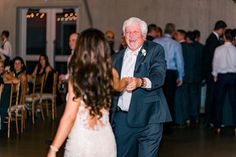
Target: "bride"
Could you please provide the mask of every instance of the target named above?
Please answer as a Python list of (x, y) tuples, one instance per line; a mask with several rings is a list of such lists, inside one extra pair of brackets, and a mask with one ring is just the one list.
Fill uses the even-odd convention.
[(55, 137), (48, 153), (47, 157), (55, 157), (57, 152), (68, 136), (65, 148), (65, 157), (92, 157), (96, 156), (103, 157), (116, 157), (116, 145), (114, 136), (109, 121), (109, 110), (111, 106), (111, 95), (113, 90), (121, 91), (126, 87), (128, 79), (119, 80), (118, 74), (115, 69), (112, 69), (111, 58), (109, 52), (109, 46), (106, 41), (104, 35), (101, 31), (94, 29), (87, 29), (81, 33), (81, 35), (77, 40), (77, 45), (69, 65), (70, 75), (68, 86), (69, 97)]

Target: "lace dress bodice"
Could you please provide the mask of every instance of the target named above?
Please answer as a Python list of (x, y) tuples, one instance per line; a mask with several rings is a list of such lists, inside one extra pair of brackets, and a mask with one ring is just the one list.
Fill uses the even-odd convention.
[(91, 115), (90, 117), (89, 111), (86, 107), (85, 103), (82, 100), (78, 111), (77, 116), (78, 123), (80, 123), (84, 128), (85, 129), (99, 130), (108, 125), (109, 125), (109, 112), (106, 110), (102, 110), (102, 117), (100, 118), (96, 117), (95, 120), (96, 122), (94, 126), (91, 126), (90, 124), (92, 120), (91, 119)]
[(106, 110), (102, 110), (102, 117), (98, 119), (99, 118), (95, 118), (95, 122), (92, 126), (90, 122), (94, 122), (93, 120), (89, 114), (89, 110), (88, 109), (83, 101), (82, 100), (78, 110), (76, 119), (69, 135), (68, 138), (65, 150), (65, 157), (92, 157), (96, 156), (103, 157), (116, 157), (116, 145), (114, 135), (111, 128), (109, 121), (109, 112)]

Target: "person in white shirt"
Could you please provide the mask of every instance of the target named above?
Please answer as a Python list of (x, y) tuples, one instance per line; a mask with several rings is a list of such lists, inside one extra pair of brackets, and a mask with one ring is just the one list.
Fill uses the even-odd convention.
[(233, 117), (233, 122), (234, 132), (236, 136), (236, 47), (232, 45), (233, 38), (233, 34), (231, 29), (227, 29), (224, 34), (224, 45), (217, 47), (214, 54), (212, 67), (213, 66), (212, 74), (214, 78), (214, 82), (216, 83), (215, 90), (215, 120), (214, 125), (216, 129), (217, 134), (220, 134), (221, 132), (222, 114), (223, 106), (225, 98), (227, 91), (229, 94), (229, 98), (232, 109)]
[(2, 45), (0, 49), (0, 55), (3, 60), (5, 60), (5, 65), (8, 64), (9, 64), (10, 60), (11, 59), (13, 54), (12, 52), (12, 48), (11, 44), (8, 39), (9, 37), (9, 31), (5, 30), (3, 31), (2, 31), (1, 35)]
[[(69, 38), (69, 46), (71, 50), (71, 53), (69, 57), (68, 56), (67, 64), (69, 64), (71, 57), (73, 54), (76, 44), (77, 39), (79, 34), (77, 33), (72, 33)], [(69, 75), (68, 71), (67, 74), (61, 74), (59, 77), (59, 83), (63, 83), (61, 82), (68, 80), (69, 76)]]

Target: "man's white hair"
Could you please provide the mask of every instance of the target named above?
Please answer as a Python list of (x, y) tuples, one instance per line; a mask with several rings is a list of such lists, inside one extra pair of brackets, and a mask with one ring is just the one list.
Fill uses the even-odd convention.
[(123, 32), (125, 35), (125, 29), (126, 27), (131, 25), (135, 23), (139, 24), (139, 25), (141, 29), (141, 31), (144, 37), (146, 37), (147, 33), (147, 23), (144, 21), (136, 17), (132, 17), (130, 18), (125, 21), (124, 21), (123, 26), (122, 30), (123, 28)]

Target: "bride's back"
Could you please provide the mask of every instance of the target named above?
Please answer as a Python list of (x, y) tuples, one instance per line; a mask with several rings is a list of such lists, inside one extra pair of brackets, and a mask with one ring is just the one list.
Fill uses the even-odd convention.
[(102, 114), (101, 118), (97, 117), (99, 116), (93, 117), (89, 114), (89, 110), (85, 103), (81, 100), (76, 119), (74, 123), (74, 125), (68, 137), (65, 153), (65, 157), (88, 157), (97, 156), (99, 153), (99, 156), (106, 157), (116, 157), (116, 147), (114, 135), (111, 128), (109, 121), (109, 113), (107, 110), (103, 109), (101, 110)]

